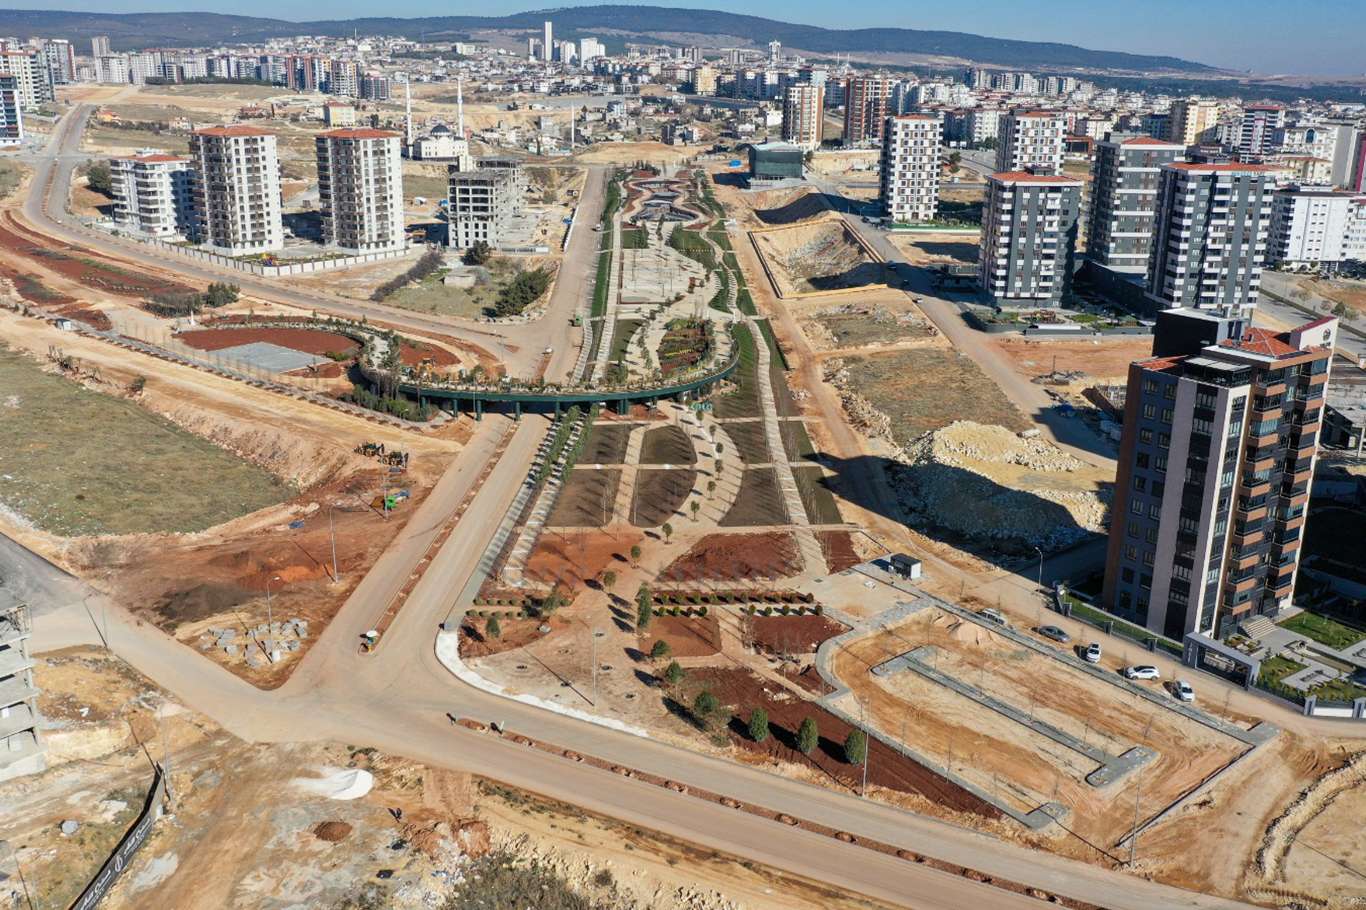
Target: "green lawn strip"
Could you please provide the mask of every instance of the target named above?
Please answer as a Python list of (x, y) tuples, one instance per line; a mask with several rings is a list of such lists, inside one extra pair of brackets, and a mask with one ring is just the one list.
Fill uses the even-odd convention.
[(1146, 644), (1149, 639), (1155, 639), (1159, 648), (1177, 655), (1183, 654), (1183, 650), (1180, 644), (1157, 635), (1150, 631), (1083, 603), (1074, 596), (1067, 595), (1064, 600), (1070, 605), (1073, 616), (1097, 625), (1105, 623), (1111, 623), (1112, 632), (1140, 643)]
[(787, 359), (778, 342), (768, 319), (762, 319), (757, 321), (761, 332), (769, 349), (772, 360), (785, 371), (790, 369)]
[(623, 228), (621, 233), (622, 241), (622, 249), (627, 250), (643, 250), (649, 247), (648, 235), (645, 228), (638, 227), (634, 228)]
[(1366, 630), (1357, 629), (1329, 617), (1306, 611), (1280, 623), (1281, 628), (1307, 636), (1334, 649), (1341, 649), (1366, 639)]
[(733, 332), (738, 353), (738, 366), (729, 378), (738, 387), (718, 397), (715, 403), (715, 415), (722, 418), (742, 418), (760, 416), (757, 368), (757, 346), (747, 325), (734, 325)]
[(825, 483), (822, 468), (816, 464), (805, 466), (793, 466), (792, 471), (808, 521), (814, 524), (839, 524), (842, 520), (834, 496)]

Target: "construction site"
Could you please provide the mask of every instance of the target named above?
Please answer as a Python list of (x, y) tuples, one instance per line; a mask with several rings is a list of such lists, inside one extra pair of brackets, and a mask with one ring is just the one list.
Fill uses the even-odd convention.
[(889, 279), (887, 267), (844, 222), (843, 218), (831, 212), (785, 226), (751, 231), (749, 237), (760, 256), (767, 276), (779, 299), (870, 289), (887, 283)]

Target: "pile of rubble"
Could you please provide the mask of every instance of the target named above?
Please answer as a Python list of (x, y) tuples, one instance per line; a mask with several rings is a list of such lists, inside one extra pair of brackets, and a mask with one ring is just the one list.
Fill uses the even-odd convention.
[(823, 379), (837, 390), (850, 425), (861, 434), (870, 438), (881, 438), (893, 443), (890, 417), (878, 409), (851, 386), (849, 374), (842, 359), (833, 357), (823, 365)]
[(209, 627), (204, 630), (198, 641), (198, 646), (201, 651), (219, 650), (230, 662), (241, 660), (251, 667), (260, 667), (269, 662), (275, 662), (288, 653), (297, 652), (308, 635), (308, 620), (290, 619), (271, 623), (262, 623), (245, 631), (231, 628)]
[(971, 540), (991, 542), (1014, 548), (1060, 549), (1094, 532), (1103, 532), (1108, 500), (1093, 486), (1068, 475), (1088, 468), (1083, 462), (1038, 438), (1014, 433), (1002, 427), (961, 421), (920, 436), (902, 450), (888, 472), (905, 513), (914, 522), (946, 530)]

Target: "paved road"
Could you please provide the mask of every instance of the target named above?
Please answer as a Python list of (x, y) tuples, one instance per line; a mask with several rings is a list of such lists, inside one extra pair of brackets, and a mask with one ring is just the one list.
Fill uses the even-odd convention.
[[(79, 603), (49, 604), (40, 609), (35, 629), (35, 651), (98, 641), (93, 615), (100, 615), (112, 650), (188, 704), (243, 738), (254, 741), (335, 740), (366, 745), (443, 766), (462, 768), (721, 850), (827, 881), (879, 899), (918, 908), (1031, 907), (1038, 903), (996, 889), (644, 784), (448, 725), (444, 713), (503, 721), (514, 731), (795, 816), (817, 819), (846, 831), (1118, 910), (1237, 907), (1237, 902), (1184, 892), (1101, 868), (1021, 848), (950, 824), (576, 720), (486, 693), (456, 680), (436, 659), (433, 637), (519, 486), (546, 421), (529, 417), (514, 429), (507, 451), (483, 480), (478, 470), (508, 425), (498, 417), (485, 425), (346, 604), (286, 685), (273, 692), (259, 691), (158, 630), (86, 590)], [(472, 489), (477, 491), (465, 518), (435, 557), (374, 654), (359, 655), (356, 638), (415, 565), (440, 520)], [(583, 295), (583, 280), (571, 271), (556, 293)], [(573, 357), (559, 348), (548, 366), (553, 376)], [(58, 597), (66, 597), (72, 582), (64, 580)], [(0, 549), (17, 545), (0, 537)]]
[[(1273, 271), (1264, 271), (1262, 279), (1262, 289), (1253, 323), (1267, 322), (1263, 317), (1270, 316), (1277, 323), (1290, 326), (1297, 326), (1317, 318), (1284, 301), (1298, 288), (1296, 284), (1289, 276)], [(1356, 332), (1366, 332), (1366, 325), (1358, 321), (1348, 324), (1356, 333), (1346, 328), (1340, 329), (1336, 345), (1338, 351), (1346, 351), (1359, 361), (1366, 360), (1366, 338)], [(1323, 299), (1312, 294), (1306, 303), (1317, 304)]]

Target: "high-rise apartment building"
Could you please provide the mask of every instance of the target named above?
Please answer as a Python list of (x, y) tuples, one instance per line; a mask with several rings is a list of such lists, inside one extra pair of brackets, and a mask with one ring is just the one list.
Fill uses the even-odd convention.
[(1178, 99), (1172, 103), (1170, 113), (1170, 138), (1172, 142), (1188, 147), (1213, 140), (1218, 124), (1219, 107), (1215, 100), (1196, 97)]
[(53, 96), (45, 58), (35, 48), (25, 50), (11, 50), (0, 52), (0, 75), (10, 75), (14, 77), (20, 105), (24, 110), (34, 110), (47, 101), (51, 101)]
[[(1178, 641), (1191, 632), (1224, 636), (1240, 620), (1259, 614), (1273, 614), (1290, 604), (1298, 567), (1337, 320), (1320, 319), (1286, 332), (1240, 326), (1206, 313), (1177, 311), (1160, 316), (1155, 348), (1161, 355), (1130, 366), (1102, 598), (1106, 609)], [(1174, 344), (1162, 337), (1169, 330), (1197, 340), (1201, 321), (1212, 327), (1203, 340)]]
[(1157, 193), (1163, 166), (1184, 159), (1185, 146), (1144, 136), (1116, 137), (1097, 143), (1092, 171), (1091, 200), (1086, 258), (1116, 271), (1144, 275), (1147, 271), (1156, 212)]
[(358, 97), (360, 90), (360, 74), (356, 61), (344, 59), (333, 59), (328, 63), (327, 82), (327, 93), (347, 97)]
[(16, 77), (9, 75), (0, 75), (0, 146), (18, 146), (24, 138), (23, 118)]
[(1149, 264), (1147, 297), (1156, 309), (1191, 308), (1225, 311), (1234, 315), (1250, 311), (1257, 301), (1270, 224), (1273, 181), (1271, 170), (1265, 166), (1234, 163), (1177, 163), (1164, 166), (1158, 190), (1156, 228)]
[(42, 44), (43, 57), (47, 67), (49, 84), (62, 85), (74, 82), (76, 65), (74, 48), (69, 40), (63, 39), (45, 39)]
[(465, 249), (480, 241), (496, 246), (507, 239), (512, 220), (520, 209), (524, 193), (524, 178), (514, 159), (483, 159), (473, 171), (460, 171), (454, 166), (448, 167), (448, 246)]
[(692, 68), (691, 77), (692, 93), (699, 95), (715, 95), (717, 90), (717, 73), (714, 67), (706, 64), (702, 64)]
[(25, 604), (0, 605), (0, 782), (43, 771), (46, 767), (45, 752), (41, 731), (42, 719), (38, 709), (38, 692), (32, 672), (34, 664), (28, 652), (28, 641), (31, 631), (29, 608)]
[(195, 177), (189, 158), (148, 150), (138, 155), (114, 158), (109, 161), (114, 202), (114, 220), (128, 229), (150, 237), (163, 238), (179, 237), (192, 238), (196, 236), (197, 222), (195, 203)]
[(824, 98), (823, 87), (806, 83), (792, 83), (784, 90), (781, 133), (783, 141), (808, 150), (819, 148), (823, 140)]
[(109, 36), (95, 36), (91, 38), (92, 53), (92, 57), (98, 58), (102, 56), (108, 56), (111, 52)]
[(401, 249), (405, 246), (402, 177), (401, 137), (396, 133), (372, 129), (341, 129), (320, 133), (315, 140), (316, 158), (324, 242), (350, 252), (375, 252)]
[(580, 61), (582, 65), (589, 65), (596, 59), (600, 57), (606, 56), (605, 47), (603, 43), (595, 38), (591, 37), (583, 37), (580, 42)]
[(1356, 193), (1320, 188), (1287, 187), (1276, 191), (1273, 196), (1271, 229), (1267, 257), (1268, 263), (1280, 265), (1318, 266), (1352, 260), (1366, 260), (1366, 196)]
[(1251, 104), (1244, 108), (1239, 126), (1236, 146), (1240, 159), (1246, 162), (1260, 160), (1272, 150), (1274, 137), (1277, 130), (1284, 126), (1286, 112), (1284, 108), (1278, 105), (1264, 104)]
[(553, 40), (553, 25), (551, 21), (547, 20), (543, 22), (543, 31), (540, 49), (542, 62), (552, 62), (554, 45)]
[(1059, 174), (1062, 168), (1066, 130), (1066, 120), (1062, 115), (1054, 112), (1012, 110), (1001, 123), (998, 141), (996, 167), (998, 172), (1012, 172), (1029, 171), (1041, 174)]
[(881, 75), (851, 76), (846, 83), (845, 95), (844, 146), (850, 147), (880, 142), (895, 79)]
[(988, 177), (979, 260), (979, 283), (998, 306), (1057, 306), (1069, 291), (1073, 273), (1081, 199), (1082, 182), (1074, 178), (1017, 171), (997, 173)]
[(924, 114), (904, 114), (888, 118), (884, 126), (880, 189), (880, 200), (884, 214), (896, 223), (928, 221), (934, 219), (937, 210), (943, 126), (940, 116)]
[(191, 136), (191, 156), (195, 170), (195, 204), (200, 224), (198, 237), (227, 255), (247, 255), (280, 249), (283, 245), (282, 200), (276, 135), (244, 124), (198, 129)]

